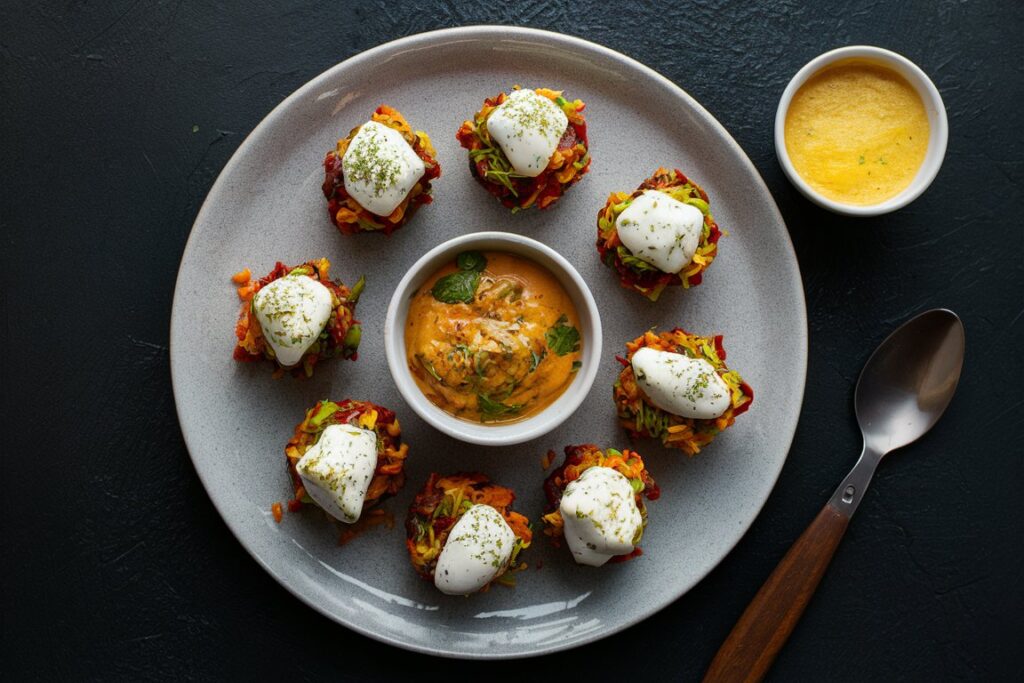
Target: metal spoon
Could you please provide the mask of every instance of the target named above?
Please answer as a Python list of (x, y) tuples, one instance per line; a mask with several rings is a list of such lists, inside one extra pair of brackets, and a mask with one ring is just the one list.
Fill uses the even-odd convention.
[(750, 603), (719, 650), (704, 677), (704, 682), (737, 681), (756, 682), (763, 678), (795, 626), (822, 577), (882, 457), (920, 438), (934, 425), (951, 401), (960, 376), (964, 355), (964, 329), (959, 317), (947, 309), (933, 309), (911, 319), (888, 336), (869, 358), (859, 378), (855, 394), (855, 411), (864, 441), (862, 455), (817, 517), (796, 541)]

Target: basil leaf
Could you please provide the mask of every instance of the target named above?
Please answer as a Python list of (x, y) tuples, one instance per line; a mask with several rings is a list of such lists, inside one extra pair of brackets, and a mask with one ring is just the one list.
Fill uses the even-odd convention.
[(523, 406), (523, 404), (507, 404), (491, 399), (485, 394), (478, 394), (478, 407), (481, 413), (482, 421), (493, 419), (518, 412)]
[(480, 251), (466, 251), (458, 254), (456, 261), (458, 267), (464, 271), (470, 271), (481, 272), (486, 268), (487, 262), (486, 258)]
[(460, 270), (440, 278), (435, 284), (431, 291), (435, 299), (444, 303), (471, 303), (475, 297), (479, 284), (481, 272), (486, 268), (487, 259), (480, 251), (467, 251), (457, 254), (456, 263)]
[(556, 322), (554, 326), (548, 329), (545, 333), (545, 338), (548, 346), (555, 354), (562, 356), (579, 350), (580, 346), (580, 333), (576, 328), (567, 324), (569, 319), (563, 314)]
[(452, 304), (457, 303), (471, 303), (475, 297), (481, 274), (477, 271), (461, 270), (440, 278), (435, 284), (431, 291), (435, 299), (444, 303)]

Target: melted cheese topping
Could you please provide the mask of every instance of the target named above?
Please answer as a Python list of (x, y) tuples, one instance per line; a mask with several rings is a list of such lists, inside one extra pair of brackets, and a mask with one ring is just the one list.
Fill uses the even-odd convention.
[(515, 534), (500, 513), (490, 505), (476, 504), (462, 515), (451, 530), (437, 561), (434, 578), (435, 585), (441, 592), (451, 595), (466, 595), (480, 590), (498, 575), (508, 564), (516, 539)]
[(620, 240), (636, 257), (667, 273), (678, 273), (690, 263), (697, 249), (703, 228), (703, 214), (696, 207), (679, 201), (657, 190), (646, 190), (639, 196), (633, 199), (617, 218), (616, 227)]
[(348, 523), (353, 523), (360, 517), (367, 490), (375, 471), (377, 463), (377, 437), (373, 431), (346, 425), (333, 424), (324, 429), (318, 441), (305, 453), (296, 466), (306, 491), (320, 507), (339, 520)]
[(635, 493), (628, 479), (613, 468), (596, 466), (586, 469), (578, 478), (567, 485), (560, 502), (560, 511), (564, 525), (564, 535), (577, 563), (592, 566), (601, 566), (613, 556), (627, 554), (634, 550), (634, 542), (642, 527), (642, 516), (635, 502)]
[(545, 170), (568, 126), (568, 119), (564, 112), (549, 99), (529, 89), (512, 91), (503, 103), (493, 110), (487, 119), (487, 129), (491, 137), (501, 148), (516, 173), (528, 177), (536, 177)]
[(701, 419), (712, 419), (721, 416), (731, 404), (731, 391), (709, 362), (703, 359), (694, 359), (682, 354), (662, 351), (644, 347), (635, 352), (631, 361), (632, 367), (637, 383), (652, 404), (670, 413), (683, 417)]
[(362, 125), (345, 152), (342, 162), (345, 188), (346, 192), (368, 211), (380, 216), (389, 216), (406, 197), (425, 172), (425, 164), (402, 135), (397, 131), (373, 120)]
[(909, 186), (924, 161), (928, 146), (930, 127), (923, 101), (913, 86), (893, 70), (879, 64), (855, 60), (838, 63), (817, 73), (799, 88), (791, 101), (784, 126), (785, 147), (796, 171), (813, 189), (832, 200), (853, 205), (878, 204), (900, 193)]
[(332, 293), (321, 283), (305, 275), (298, 274), (283, 277), (273, 281), (260, 289), (254, 297), (252, 304), (264, 336), (273, 351), (278, 362), (283, 366), (294, 366), (318, 337), (328, 322), (332, 309)]

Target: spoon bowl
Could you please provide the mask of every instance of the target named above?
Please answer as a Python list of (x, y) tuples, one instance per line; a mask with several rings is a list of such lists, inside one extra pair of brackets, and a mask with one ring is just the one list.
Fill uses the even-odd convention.
[(891, 451), (909, 444), (924, 435), (942, 415), (950, 402), (957, 386), (964, 358), (965, 336), (962, 322), (956, 314), (946, 309), (933, 309), (911, 319), (889, 335), (872, 354), (862, 370), (855, 392), (855, 410), (866, 448), (882, 456)]

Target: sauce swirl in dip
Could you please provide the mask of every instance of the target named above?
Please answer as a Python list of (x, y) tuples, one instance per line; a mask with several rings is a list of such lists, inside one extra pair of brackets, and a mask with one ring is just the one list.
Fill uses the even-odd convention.
[(579, 331), (579, 319), (572, 300), (552, 273), (531, 260), (511, 253), (467, 251), (432, 275), (412, 298), (406, 323), (405, 337), (407, 361), (418, 387), (434, 404), (454, 416), (474, 422), (510, 422), (537, 414), (559, 397), (571, 383), (580, 364), (582, 341)]

